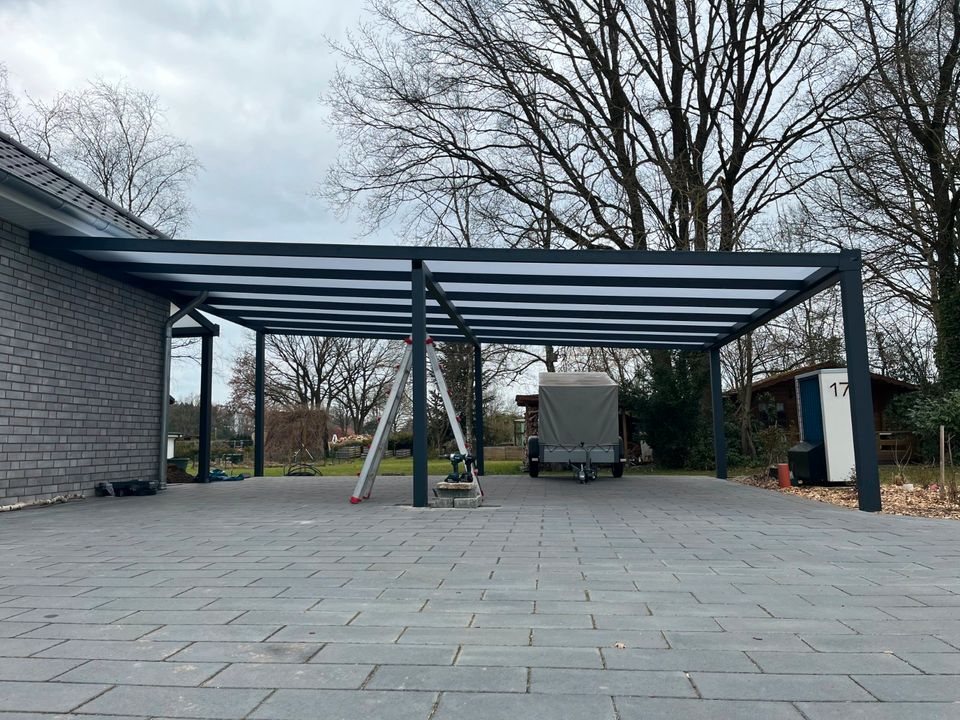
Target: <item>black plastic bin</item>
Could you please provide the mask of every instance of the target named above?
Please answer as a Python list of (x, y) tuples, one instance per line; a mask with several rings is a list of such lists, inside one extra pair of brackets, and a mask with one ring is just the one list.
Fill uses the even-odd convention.
[(789, 465), (795, 484), (808, 484), (825, 482), (827, 478), (826, 470), (825, 447), (822, 442), (814, 444), (805, 441), (801, 441), (788, 450), (788, 456)]

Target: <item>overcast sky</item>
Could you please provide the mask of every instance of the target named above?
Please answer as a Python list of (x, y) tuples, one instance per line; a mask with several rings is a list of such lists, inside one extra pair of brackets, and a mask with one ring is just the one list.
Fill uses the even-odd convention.
[[(336, 154), (337, 140), (319, 100), (337, 66), (326, 38), (340, 38), (360, 20), (364, 6), (354, 0), (216, 0), (0, 0), (0, 62), (6, 63), (12, 86), (42, 98), (80, 87), (89, 79), (124, 80), (133, 87), (156, 93), (167, 110), (169, 130), (191, 143), (204, 167), (191, 193), (196, 212), (186, 236), (198, 239), (233, 239), (350, 242), (356, 235), (353, 225), (339, 221), (313, 193)], [(224, 329), (214, 400), (226, 401), (229, 358), (243, 338), (240, 329), (217, 319)], [(199, 372), (188, 363), (176, 369), (172, 390), (179, 399), (198, 392)], [(396, 242), (388, 234), (366, 242)]]

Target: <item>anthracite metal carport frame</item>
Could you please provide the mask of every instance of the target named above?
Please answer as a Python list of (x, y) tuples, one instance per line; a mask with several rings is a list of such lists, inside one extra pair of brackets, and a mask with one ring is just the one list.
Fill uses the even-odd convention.
[[(881, 507), (863, 303), (860, 251), (830, 253), (621, 252), (598, 250), (528, 250), (291, 243), (33, 236), (34, 249), (149, 290), (182, 306), (207, 293), (199, 309), (256, 331), (255, 473), (263, 473), (263, 442), (265, 335), (274, 334), (413, 339), (414, 506), (427, 505), (426, 388), (426, 339), (473, 344), (478, 387), (482, 368), (480, 349), (483, 343), (676, 349), (708, 352), (710, 359), (717, 477), (726, 477), (719, 351), (723, 346), (827, 288), (840, 283), (860, 510), (879, 511)], [(478, 427), (475, 451), (482, 469), (482, 427)], [(474, 400), (481, 419), (482, 395), (477, 387)]]

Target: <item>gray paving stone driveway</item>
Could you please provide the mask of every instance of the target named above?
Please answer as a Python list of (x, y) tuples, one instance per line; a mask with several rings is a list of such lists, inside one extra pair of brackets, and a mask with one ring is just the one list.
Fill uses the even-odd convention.
[(631, 477), (581, 486), (568, 479), (487, 478), (489, 506), (481, 510), (415, 510), (408, 507), (410, 480), (381, 479), (370, 503), (348, 505), (353, 478), (260, 479), (203, 486), (176, 486), (158, 497), (92, 499), (73, 504), (0, 515), (0, 720), (109, 717), (286, 720), (583, 720), (683, 718), (789, 720), (960, 718), (960, 523), (863, 514), (710, 479)]

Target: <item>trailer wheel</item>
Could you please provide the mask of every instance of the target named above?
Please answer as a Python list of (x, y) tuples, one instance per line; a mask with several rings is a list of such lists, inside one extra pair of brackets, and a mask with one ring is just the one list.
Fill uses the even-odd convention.
[(528, 440), (527, 456), (528, 466), (528, 473), (531, 478), (537, 478), (539, 473), (540, 452), (539, 451), (539, 441), (537, 436), (531, 436)]
[(618, 438), (617, 458), (613, 464), (612, 469), (613, 478), (620, 478), (623, 476), (625, 467), (625, 452), (624, 443), (622, 438)]

